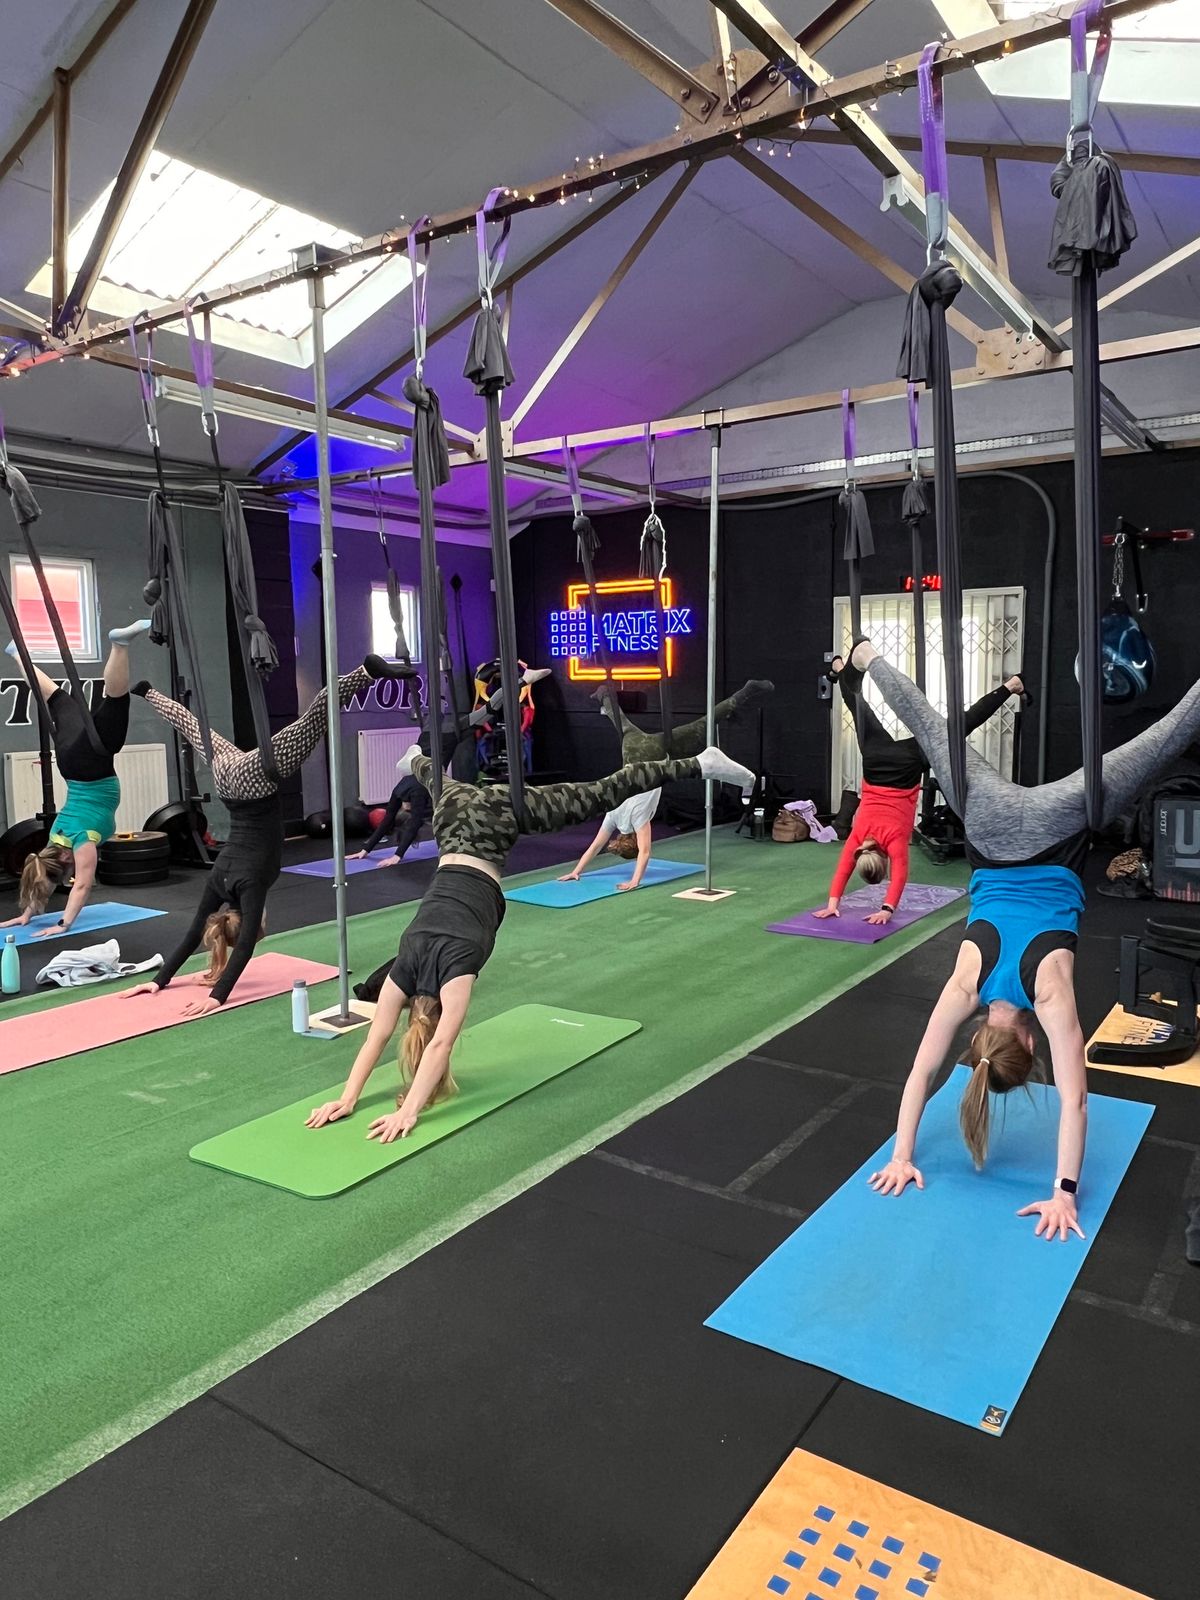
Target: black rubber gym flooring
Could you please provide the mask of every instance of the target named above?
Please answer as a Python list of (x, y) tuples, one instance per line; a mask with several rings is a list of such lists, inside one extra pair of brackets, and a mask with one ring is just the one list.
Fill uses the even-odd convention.
[[(1005, 1436), (1000, 1441), (703, 1328), (704, 1317), (892, 1132), (901, 1082), (960, 935), (953, 927), (747, 1057), (417, 1260), (0, 1526), (0, 1591), (10, 1600), (355, 1597), (385, 1593), (409, 1600), (681, 1600), (790, 1449), (797, 1444), (1160, 1600), (1196, 1600), (1200, 1554), (1195, 1510), (1200, 1399), (1200, 1273), (1183, 1258), (1184, 1196), (1200, 1192), (1200, 1094), (1190, 1089), (1093, 1072), (1093, 1090), (1152, 1100), (1160, 1108)], [(1093, 901), (1099, 911), (1079, 950), (1080, 1013), (1087, 1032), (1112, 1004), (1118, 934), (1141, 924), (1146, 907)]]

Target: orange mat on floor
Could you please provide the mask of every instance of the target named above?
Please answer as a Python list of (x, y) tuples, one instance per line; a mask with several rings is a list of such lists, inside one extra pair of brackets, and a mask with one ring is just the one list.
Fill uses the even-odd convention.
[(804, 1451), (792, 1452), (692, 1591), (687, 1600), (770, 1600), (771, 1595), (793, 1600), (969, 1600), (1149, 1600), (1140, 1595)]

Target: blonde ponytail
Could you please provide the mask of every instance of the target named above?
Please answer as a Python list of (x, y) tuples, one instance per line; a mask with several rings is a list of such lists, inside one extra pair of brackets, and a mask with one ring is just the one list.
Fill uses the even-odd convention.
[(27, 856), (22, 869), (19, 888), (19, 905), (22, 912), (29, 910), (33, 916), (41, 915), (46, 911), (50, 898), (63, 877), (63, 862), (58, 846), (50, 846), (41, 852)]
[[(440, 1023), (442, 1010), (440, 999), (430, 995), (415, 995), (409, 1005), (409, 1022), (400, 1040), (399, 1059), (402, 1087), (396, 1098), (397, 1107), (402, 1106), (406, 1094), (411, 1087), (424, 1054)], [(458, 1087), (448, 1067), (441, 1081), (429, 1098), (427, 1104), (435, 1104), (458, 1093)]]
[[(240, 936), (242, 916), (238, 909), (227, 906), (208, 916), (202, 937), (202, 946), (209, 956), (208, 966), (200, 978), (203, 983), (212, 986), (220, 979), (228, 963), (231, 951)], [(255, 943), (265, 935), (265, 922), (259, 926)]]
[(1014, 1027), (985, 1022), (974, 1032), (967, 1059), (972, 1072), (960, 1104), (959, 1118), (962, 1135), (977, 1169), (982, 1169), (988, 1153), (990, 1128), (989, 1093), (1003, 1094), (1026, 1083), (1034, 1066), (1033, 1052)]

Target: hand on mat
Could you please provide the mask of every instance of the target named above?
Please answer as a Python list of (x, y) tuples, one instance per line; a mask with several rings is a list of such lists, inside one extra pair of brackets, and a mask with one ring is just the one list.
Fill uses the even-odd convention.
[(1065, 1196), (1057, 1196), (1051, 1200), (1030, 1204), (1017, 1212), (1018, 1218), (1036, 1214), (1040, 1217), (1035, 1230), (1035, 1236), (1051, 1239), (1056, 1235), (1064, 1242), (1072, 1230), (1082, 1239), (1086, 1237), (1078, 1224), (1075, 1203)]
[(836, 907), (828, 906), (813, 912), (814, 917), (818, 919), (836, 918), (840, 917), (840, 910)]
[(354, 1111), (356, 1102), (343, 1097), (314, 1109), (306, 1120), (305, 1126), (309, 1128), (319, 1128), (337, 1120), (350, 1116)]
[(346, 860), (361, 860), (366, 858), (369, 853), (367, 850), (363, 849), (347, 856)]
[(617, 888), (618, 892), (628, 891), (637, 889), (640, 885), (631, 880), (617, 884)]
[(193, 1018), (207, 1014), (220, 1008), (221, 1003), (210, 995), (203, 998), (199, 998), (188, 1002), (182, 1009), (180, 1014), (182, 1018)]
[(582, 874), (577, 870), (575, 870), (559, 877), (558, 881), (578, 881)]
[(381, 861), (380, 865), (384, 867), (393, 866), (399, 864), (401, 860), (400, 856), (395, 853)]
[(35, 931), (31, 938), (39, 940), (54, 936), (61, 936), (70, 931), (59, 924), (55, 924), (50, 927)]
[(871, 925), (886, 925), (891, 921), (892, 915), (891, 911), (882, 909), (864, 918), (866, 922)]
[(873, 1190), (880, 1194), (901, 1194), (910, 1182), (914, 1182), (917, 1188), (923, 1190), (924, 1186), (923, 1174), (910, 1162), (893, 1159), (886, 1166), (870, 1176), (869, 1183)]
[(146, 994), (154, 994), (160, 992), (158, 984), (152, 982), (139, 984), (130, 988), (118, 991), (117, 998), (131, 998)]
[(418, 1120), (419, 1112), (402, 1107), (395, 1112), (376, 1119), (370, 1126), (367, 1135), (368, 1139), (378, 1139), (380, 1143), (389, 1143), (408, 1135)]

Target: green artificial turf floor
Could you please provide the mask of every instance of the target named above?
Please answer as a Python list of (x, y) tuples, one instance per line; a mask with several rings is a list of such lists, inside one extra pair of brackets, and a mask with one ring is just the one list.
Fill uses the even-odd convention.
[[(347, 1071), (363, 1033), (325, 1044), (292, 1036), (288, 995), (0, 1078), (4, 1157), (1, 1173), (5, 1245), (0, 1312), (0, 1515), (35, 1497), (542, 1176), (821, 1005), (965, 913), (965, 899), (873, 947), (767, 935), (765, 926), (824, 898), (833, 850), (756, 844), (719, 829), (714, 848), (714, 884), (739, 890), (732, 899), (709, 905), (675, 900), (671, 884), (565, 911), (510, 904), (494, 957), (476, 987), (473, 1021), (532, 1000), (644, 1022), (642, 1031), (431, 1149), (335, 1199), (308, 1200), (189, 1162), (190, 1146), (326, 1086)], [(415, 904), (352, 918), (351, 964), (360, 975), (390, 956)], [(335, 957), (331, 924), (280, 935), (266, 946), (315, 960)], [(701, 835), (661, 848), (668, 859), (701, 860)], [(931, 869), (917, 868), (925, 880), (965, 885), (965, 868)], [(80, 996), (65, 992), (16, 1007), (51, 1012)], [(313, 1009), (335, 997), (333, 984), (316, 989)], [(395, 1074), (392, 1057), (376, 1073)]]

